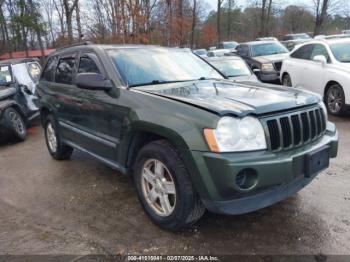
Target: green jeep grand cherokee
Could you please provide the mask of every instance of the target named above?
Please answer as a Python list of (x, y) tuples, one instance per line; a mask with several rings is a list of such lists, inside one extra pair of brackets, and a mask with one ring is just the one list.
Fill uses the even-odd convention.
[(85, 44), (61, 49), (50, 56), (41, 78), (38, 93), (41, 103), (41, 113), (48, 149), (54, 159), (60, 160), (70, 158), (74, 148), (85, 152), (123, 173), (132, 175), (141, 204), (152, 221), (164, 228), (174, 230), (192, 224), (200, 218), (206, 209), (223, 214), (240, 214), (250, 212), (276, 203), (297, 192), (306, 185), (322, 170), (328, 167), (329, 159), (337, 156), (338, 135), (335, 126), (328, 121), (324, 104), (318, 96), (297, 89), (249, 82), (230, 82), (204, 61), (187, 50), (148, 46), (122, 46)]

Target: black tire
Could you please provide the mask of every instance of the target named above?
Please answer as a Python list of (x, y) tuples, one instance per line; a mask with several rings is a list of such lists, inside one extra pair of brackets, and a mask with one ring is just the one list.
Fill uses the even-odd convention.
[[(57, 127), (57, 123), (52, 115), (48, 115), (45, 120), (45, 137), (48, 150), (50, 154), (54, 159), (59, 160), (65, 160), (70, 158), (73, 152), (73, 148), (62, 143), (61, 137), (59, 131)], [(56, 141), (56, 145), (55, 148), (52, 144), (52, 140), (53, 136), (55, 137)], [(54, 133), (50, 135), (51, 131), (55, 132)]]
[(292, 87), (292, 83), (290, 75), (287, 73), (285, 73), (282, 78), (282, 85), (285, 86)]
[[(154, 223), (164, 229), (175, 231), (181, 228), (190, 226), (192, 225), (201, 218), (205, 211), (205, 207), (194, 189), (188, 172), (176, 149), (169, 143), (165, 140), (158, 140), (144, 146), (139, 152), (134, 165), (134, 171), (133, 176), (135, 185), (137, 189), (139, 199), (146, 213)], [(150, 160), (160, 161), (171, 174), (175, 186), (176, 198), (172, 212), (166, 216), (162, 216), (157, 213), (148, 202), (145, 196), (142, 179), (144, 179), (142, 174), (144, 166)], [(155, 202), (160, 201), (159, 197)]]
[(345, 99), (345, 95), (342, 87), (338, 84), (333, 84), (333, 85), (329, 87), (326, 93), (325, 102), (328, 112), (333, 115), (338, 116), (344, 115), (346, 111)]
[(10, 132), (10, 134), (14, 136), (16, 140), (23, 141), (26, 139), (27, 133), (26, 125), (20, 113), (14, 108), (9, 107), (11, 108), (6, 109), (4, 113), (4, 117), (5, 125)]

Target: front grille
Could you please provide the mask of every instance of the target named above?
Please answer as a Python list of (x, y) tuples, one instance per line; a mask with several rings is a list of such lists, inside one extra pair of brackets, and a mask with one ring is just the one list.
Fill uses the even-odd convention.
[(266, 134), (269, 150), (274, 151), (279, 151), (292, 148), (306, 144), (315, 140), (323, 135), (326, 129), (326, 122), (325, 115), (322, 109), (317, 107), (298, 112), (291, 113), (273, 117), (263, 118), (263, 122)]
[(280, 71), (282, 66), (282, 61), (278, 62), (276, 62), (275, 61), (274, 66), (277, 71)]

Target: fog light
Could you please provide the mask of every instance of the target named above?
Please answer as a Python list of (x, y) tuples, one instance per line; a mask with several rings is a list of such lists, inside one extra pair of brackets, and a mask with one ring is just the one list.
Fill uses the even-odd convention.
[(242, 170), (236, 175), (235, 180), (236, 185), (242, 190), (249, 190), (254, 188), (257, 184), (258, 180), (257, 178), (258, 178), (256, 170), (249, 168), (248, 169), (244, 169)]

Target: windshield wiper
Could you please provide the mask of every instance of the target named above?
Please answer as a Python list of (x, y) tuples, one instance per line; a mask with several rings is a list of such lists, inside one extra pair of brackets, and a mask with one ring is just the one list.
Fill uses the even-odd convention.
[(175, 80), (171, 81), (163, 80), (154, 80), (149, 82), (143, 83), (141, 83), (129, 85), (129, 88), (134, 87), (145, 86), (152, 85), (165, 84), (174, 83), (183, 82), (194, 81), (192, 80)]

